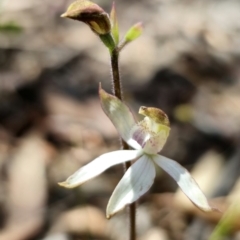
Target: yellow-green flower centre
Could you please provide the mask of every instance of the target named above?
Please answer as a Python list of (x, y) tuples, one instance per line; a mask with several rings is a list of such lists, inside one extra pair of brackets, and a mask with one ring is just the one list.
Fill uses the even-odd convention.
[[(132, 133), (133, 139), (139, 143), (144, 151), (148, 154), (156, 154), (161, 151), (161, 150), (165, 144), (170, 132), (169, 122), (166, 114), (159, 109), (153, 108), (151, 108), (141, 107), (139, 112), (144, 115), (145, 115), (145, 118), (140, 122), (132, 129)], [(156, 118), (160, 116), (160, 119)]]

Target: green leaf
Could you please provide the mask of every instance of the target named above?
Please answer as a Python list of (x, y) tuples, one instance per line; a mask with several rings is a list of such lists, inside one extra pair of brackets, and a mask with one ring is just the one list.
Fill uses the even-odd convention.
[(116, 12), (115, 4), (113, 1), (112, 10), (111, 8), (110, 18), (112, 23), (112, 27), (111, 32), (115, 41), (116, 45), (119, 43), (119, 30), (117, 17)]
[(128, 31), (125, 36), (125, 40), (126, 42), (130, 42), (134, 40), (140, 36), (142, 34), (143, 30), (143, 26), (141, 22), (137, 23), (131, 27)]

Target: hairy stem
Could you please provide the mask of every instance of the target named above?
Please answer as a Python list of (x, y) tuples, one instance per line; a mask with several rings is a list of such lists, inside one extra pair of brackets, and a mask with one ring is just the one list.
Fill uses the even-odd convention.
[(111, 68), (112, 72), (113, 88), (113, 94), (121, 100), (122, 100), (122, 91), (120, 75), (119, 70), (119, 53), (116, 47), (111, 53)]
[[(113, 85), (113, 94), (121, 100), (123, 99), (123, 98), (120, 75), (119, 70), (119, 52), (117, 47), (115, 47), (111, 53), (111, 66)], [(136, 240), (136, 207), (135, 203), (133, 203), (129, 205), (129, 221), (130, 225), (129, 234), (129, 240)], [(121, 138), (121, 141), (122, 149), (126, 150), (130, 148), (129, 147)], [(123, 164), (124, 166), (124, 171), (125, 171), (131, 166), (131, 162), (127, 162)]]

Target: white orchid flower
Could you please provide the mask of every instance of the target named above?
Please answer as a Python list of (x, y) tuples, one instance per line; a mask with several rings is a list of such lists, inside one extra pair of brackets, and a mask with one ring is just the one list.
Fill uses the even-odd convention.
[(156, 108), (141, 107), (139, 113), (146, 116), (141, 122), (137, 123), (128, 107), (122, 101), (100, 89), (99, 91), (102, 108), (114, 125), (125, 142), (135, 150), (120, 150), (107, 153), (100, 156), (88, 164), (81, 168), (68, 178), (65, 182), (58, 184), (67, 188), (74, 188), (91, 179), (97, 176), (112, 166), (128, 161), (135, 161), (132, 165), (126, 172), (116, 187), (109, 200), (106, 212), (107, 218), (109, 218), (127, 205), (133, 203), (149, 190), (153, 183), (156, 174), (155, 165), (159, 166), (171, 176), (189, 199), (199, 208), (204, 211), (209, 211), (213, 210), (206, 198), (195, 181), (191, 176), (188, 171), (175, 161), (157, 154), (163, 147), (168, 137), (170, 130), (168, 117), (164, 112)]

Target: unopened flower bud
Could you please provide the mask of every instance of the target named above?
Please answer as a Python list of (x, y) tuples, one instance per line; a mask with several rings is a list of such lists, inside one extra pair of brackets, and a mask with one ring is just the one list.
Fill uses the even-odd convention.
[(111, 31), (113, 36), (116, 43), (117, 45), (119, 42), (119, 35), (118, 22), (116, 12), (115, 4), (113, 1), (112, 9), (110, 14), (110, 18), (112, 23), (112, 27)]
[(76, 20), (81, 21), (89, 25), (93, 32), (94, 32), (99, 35), (104, 35), (110, 33), (111, 29), (111, 25), (109, 17), (107, 13), (100, 7), (96, 4), (92, 2), (85, 0), (78, 0), (73, 3), (68, 7), (67, 11), (63, 14), (60, 16), (63, 17), (68, 18)]

